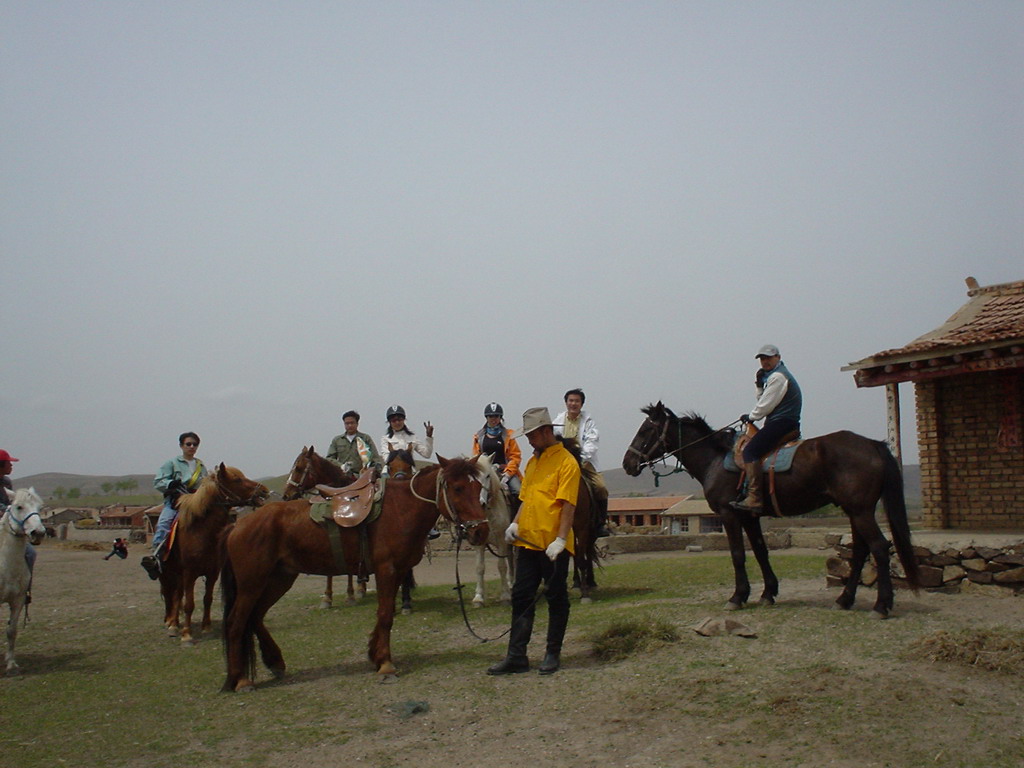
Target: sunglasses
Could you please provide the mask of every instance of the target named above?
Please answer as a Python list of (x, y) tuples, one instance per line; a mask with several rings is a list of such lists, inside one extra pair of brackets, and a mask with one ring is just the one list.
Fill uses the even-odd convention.
[(200, 443), (194, 442), (185, 442), (184, 444), (183, 442), (183, 447), (198, 447)]

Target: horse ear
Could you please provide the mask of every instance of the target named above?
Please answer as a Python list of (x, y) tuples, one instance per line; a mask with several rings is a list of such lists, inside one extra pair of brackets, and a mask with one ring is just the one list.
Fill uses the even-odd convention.
[(439, 454), (437, 454), (438, 463), (443, 467), (447, 466), (449, 462), (450, 461)]
[(226, 473), (226, 470), (224, 462), (222, 462), (218, 465), (216, 470), (218, 477), (224, 477)]

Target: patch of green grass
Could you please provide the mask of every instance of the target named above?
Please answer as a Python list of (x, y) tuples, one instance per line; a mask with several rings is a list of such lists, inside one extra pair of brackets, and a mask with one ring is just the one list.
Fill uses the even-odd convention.
[(649, 650), (658, 646), (677, 642), (680, 638), (678, 628), (663, 619), (650, 617), (617, 620), (591, 639), (594, 656), (603, 661), (618, 661), (641, 651)]

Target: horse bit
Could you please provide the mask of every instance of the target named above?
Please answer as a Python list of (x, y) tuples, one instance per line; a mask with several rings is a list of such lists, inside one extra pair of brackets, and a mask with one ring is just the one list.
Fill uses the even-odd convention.
[(483, 519), (466, 522), (462, 521), (457, 509), (451, 503), (448, 497), (448, 488), (443, 476), (443, 470), (439, 470), (436, 483), (435, 494), (435, 499), (426, 498), (417, 493), (414, 487), (414, 481), (420, 475), (419, 471), (414, 472), (409, 481), (409, 489), (413, 496), (420, 500), (434, 505), (441, 511), (439, 500), (443, 499), (449, 517), (456, 526), (460, 538), (468, 538), (469, 531), (487, 521)]

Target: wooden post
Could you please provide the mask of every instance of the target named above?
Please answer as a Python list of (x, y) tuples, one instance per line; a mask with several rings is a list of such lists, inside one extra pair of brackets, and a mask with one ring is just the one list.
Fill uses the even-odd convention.
[(900, 405), (898, 383), (894, 382), (885, 384), (887, 419), (887, 442), (891, 451), (902, 469), (900, 418)]

